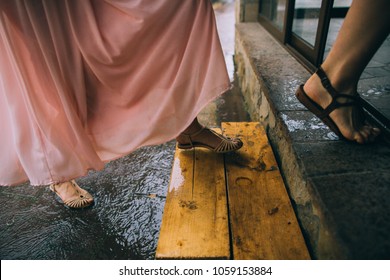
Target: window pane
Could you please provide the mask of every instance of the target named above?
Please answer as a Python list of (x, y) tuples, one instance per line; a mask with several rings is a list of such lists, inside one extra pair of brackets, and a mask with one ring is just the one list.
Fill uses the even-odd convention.
[[(344, 20), (344, 18), (332, 18), (330, 22), (329, 28), (326, 45), (325, 48), (324, 57), (324, 61), (327, 56), (337, 37), (339, 31)], [(335, 0), (334, 2), (334, 6), (332, 6), (336, 9), (339, 8), (347, 8), (351, 6), (352, 0)]]
[(281, 30), (283, 29), (284, 20), (286, 9), (286, 0), (264, 0), (260, 2), (260, 14), (267, 18), (276, 25), (277, 28)]
[(352, 2), (352, 0), (334, 0), (334, 4), (333, 7), (350, 7), (350, 6)]
[(294, 17), (292, 30), (294, 34), (298, 36), (308, 43), (310, 45), (314, 47), (317, 30), (318, 24), (321, 5), (322, 0), (296, 0), (295, 2)]

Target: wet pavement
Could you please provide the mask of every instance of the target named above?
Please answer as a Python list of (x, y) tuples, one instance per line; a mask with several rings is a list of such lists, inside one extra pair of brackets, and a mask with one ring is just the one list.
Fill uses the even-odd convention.
[(174, 142), (158, 146), (143, 148), (126, 157), (109, 163), (103, 172), (94, 172), (76, 181), (95, 196), (95, 206), (86, 209), (76, 210), (64, 207), (46, 187), (33, 187), (26, 184), (15, 187), (0, 187), (0, 201), (1, 205), (0, 218), (1, 223), (0, 234), (0, 259), (153, 259), (165, 199), (166, 189), (169, 181), (171, 165), (173, 158)]
[[(0, 259), (107, 259), (113, 260), (124, 259), (154, 259), (162, 216), (175, 148), (175, 140), (162, 145), (142, 148), (127, 156), (108, 164), (104, 170), (99, 172), (93, 172), (76, 181), (94, 196), (95, 204), (87, 209), (75, 210), (66, 208), (47, 187), (33, 187), (28, 184), (17, 186), (0, 188)], [(199, 117), (202, 121), (202, 114), (212, 114), (214, 118), (203, 117), (207, 121), (206, 125), (213, 126), (217, 125), (222, 121), (246, 121), (249, 117), (243, 108), (242, 97), (236, 85), (231, 90), (210, 105)], [(226, 0), (215, 5), (216, 16), (230, 77), (234, 80), (233, 56), (234, 52), (234, 0)]]

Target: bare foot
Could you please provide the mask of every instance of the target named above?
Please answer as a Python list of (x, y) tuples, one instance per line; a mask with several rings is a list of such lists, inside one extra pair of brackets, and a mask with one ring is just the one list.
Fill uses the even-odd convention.
[[(341, 133), (347, 140), (354, 141), (361, 144), (373, 142), (380, 133), (379, 129), (365, 122), (356, 124), (352, 118), (353, 110), (358, 110), (353, 106), (344, 106), (336, 109), (329, 114), (330, 117), (338, 127)], [(323, 86), (319, 77), (314, 73), (309, 79), (304, 86), (305, 93), (315, 102), (323, 108), (325, 108), (332, 102), (332, 97)], [(341, 91), (336, 85), (332, 85), (341, 93), (354, 95), (356, 91), (353, 89)], [(351, 101), (346, 98), (340, 98), (337, 100), (341, 103)]]
[(54, 184), (50, 185), (50, 189), (58, 195), (64, 203), (66, 205), (72, 208), (83, 208), (88, 206), (92, 204), (94, 200), (92, 196), (85, 190), (79, 187), (77, 183), (73, 180), (71, 181), (67, 181), (62, 183)]

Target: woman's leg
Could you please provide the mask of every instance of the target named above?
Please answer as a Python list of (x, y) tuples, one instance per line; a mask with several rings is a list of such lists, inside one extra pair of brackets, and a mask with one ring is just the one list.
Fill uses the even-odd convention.
[[(367, 1), (365, 0), (355, 0), (352, 4), (334, 45), (322, 66), (332, 85), (338, 92), (352, 95), (357, 92), (357, 85), (362, 73), (369, 62), (388, 35), (390, 30), (390, 1), (386, 0)], [(354, 127), (351, 116), (353, 107), (342, 107), (333, 111), (330, 116), (339, 128), (344, 137), (349, 140), (353, 140), (359, 143), (363, 143), (371, 141), (379, 134), (379, 129), (373, 127), (367, 124), (363, 124), (359, 127)], [(304, 87), (306, 94), (322, 107), (324, 108), (331, 103), (331, 97), (323, 87), (318, 76), (314, 74), (309, 78)]]

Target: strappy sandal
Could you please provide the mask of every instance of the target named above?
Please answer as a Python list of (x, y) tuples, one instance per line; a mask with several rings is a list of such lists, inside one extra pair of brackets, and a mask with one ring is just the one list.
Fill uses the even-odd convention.
[[(341, 139), (349, 141), (355, 141), (347, 139), (343, 136), (335, 122), (330, 118), (329, 114), (336, 109), (342, 107), (353, 106), (352, 114), (352, 118), (353, 126), (356, 129), (360, 128), (365, 122), (366, 116), (363, 109), (363, 105), (362, 100), (359, 94), (352, 95), (340, 93), (335, 90), (331, 84), (326, 74), (323, 69), (319, 67), (316, 72), (316, 73), (320, 79), (323, 86), (327, 91), (331, 95), (332, 99), (331, 103), (324, 109), (307, 95), (304, 90), (304, 85), (300, 85), (296, 92), (296, 96), (299, 101), (310, 111), (315, 115), (337, 135)], [(344, 98), (350, 100), (342, 103), (337, 100), (340, 98)]]
[[(181, 133), (178, 138), (185, 139), (185, 143), (180, 143), (179, 141), (177, 145), (179, 149), (191, 149), (196, 147), (200, 147), (208, 149), (217, 153), (225, 153), (235, 151), (239, 149), (243, 146), (243, 142), (238, 138), (232, 138), (224, 136), (206, 127), (202, 127), (200, 130), (194, 133), (190, 134)], [(209, 131), (218, 137), (221, 141), (215, 148), (207, 144), (200, 142), (193, 141), (193, 138), (203, 132), (205, 130)]]
[[(94, 200), (91, 194), (85, 190), (79, 187), (77, 183), (73, 180), (70, 181), (62, 183), (52, 184), (49, 186), (50, 190), (57, 194), (61, 199), (65, 205), (71, 208), (84, 208), (89, 206), (92, 205), (92, 204)], [(56, 187), (62, 184), (67, 184), (67, 183), (72, 185), (76, 190), (78, 194), (78, 198), (72, 198), (67, 200), (63, 200), (58, 192), (57, 193)]]

